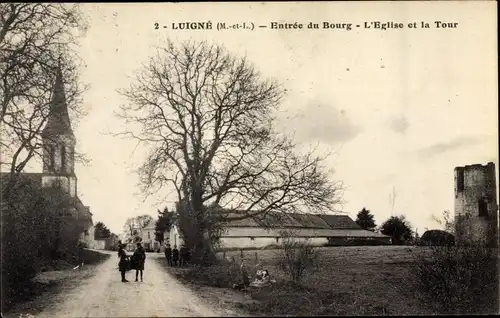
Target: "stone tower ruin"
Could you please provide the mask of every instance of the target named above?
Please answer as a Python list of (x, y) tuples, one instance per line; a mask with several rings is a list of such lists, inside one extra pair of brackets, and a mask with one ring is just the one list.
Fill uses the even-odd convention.
[(456, 167), (454, 171), (455, 181), (455, 207), (456, 239), (457, 244), (465, 244), (472, 241), (479, 242), (492, 246), (498, 246), (498, 208), (497, 201), (495, 164), (491, 162), (486, 165), (477, 164), (460, 167)]

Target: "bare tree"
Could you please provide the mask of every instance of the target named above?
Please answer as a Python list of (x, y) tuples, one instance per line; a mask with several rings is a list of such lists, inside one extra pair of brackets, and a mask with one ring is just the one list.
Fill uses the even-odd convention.
[(152, 216), (145, 214), (143, 215), (138, 216), (134, 219), (136, 219), (136, 223), (139, 230), (141, 231), (148, 226), (152, 224), (153, 224), (154, 220)]
[[(0, 114), (0, 147), (2, 152), (1, 167), (10, 172), (11, 183), (5, 186), (2, 193), (5, 197), (15, 183), (18, 176), (32, 158), (42, 155), (41, 132), (49, 114), (56, 72), (60, 64), (65, 85), (67, 103), (75, 120), (83, 114), (80, 105), (80, 99), (85, 88), (78, 81), (78, 58), (75, 53), (74, 46), (77, 40), (79, 31), (84, 31), (85, 24), (76, 6), (67, 4), (17, 3), (1, 3), (0, 8)], [(84, 159), (81, 155), (76, 158)]]
[(124, 229), (125, 239), (126, 241), (130, 241), (133, 237), (137, 235), (137, 231), (135, 223), (135, 218), (128, 218), (125, 223), (124, 226), (123, 231)]
[(128, 241), (132, 240), (140, 234), (148, 225), (152, 224), (154, 220), (152, 216), (148, 215), (144, 214), (146, 215), (141, 215), (136, 217), (130, 218), (127, 219), (124, 226), (124, 231)]
[(431, 219), (440, 225), (443, 229), (445, 231), (454, 235), (455, 233), (455, 220), (453, 216), (451, 214), (449, 210), (445, 210), (442, 214), (442, 218), (440, 218), (434, 215), (435, 214), (431, 215)]
[(231, 207), (243, 213), (237, 217), (219, 211), (221, 219), (241, 219), (253, 216), (262, 216), (269, 212), (289, 212), (306, 209), (318, 212), (332, 211), (340, 199), (341, 183), (332, 181), (322, 164), (326, 157), (317, 156), (311, 151), (300, 153), (294, 142), (274, 130), (275, 113), (285, 92), (276, 81), (263, 79), (257, 70), (244, 58), (236, 58), (227, 53), (223, 47), (202, 42), (185, 42), (176, 47), (170, 40), (165, 47), (159, 49), (140, 73), (130, 88), (121, 92), (131, 103), (122, 107), (118, 115), (125, 119), (131, 129), (119, 133), (147, 144), (150, 148), (149, 156), (139, 170), (144, 193), (150, 194), (166, 186), (172, 186), (176, 189), (180, 202), (184, 202), (184, 210), (190, 212), (197, 227), (196, 233), (202, 233), (202, 241), (196, 249), (207, 249), (213, 251), (207, 224), (214, 210), (211, 206)]

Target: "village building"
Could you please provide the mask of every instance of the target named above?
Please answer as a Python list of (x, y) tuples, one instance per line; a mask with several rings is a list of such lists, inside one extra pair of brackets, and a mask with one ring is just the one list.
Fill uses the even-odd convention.
[[(62, 72), (60, 66), (57, 70), (53, 93), (47, 122), (42, 131), (43, 153), (42, 157), (43, 165), (43, 169), (41, 173), (20, 173), (19, 180), (20, 184), (27, 184), (42, 188), (52, 186), (57, 182), (70, 197), (70, 206), (72, 214), (76, 217), (78, 224), (82, 226), (82, 231), (80, 234), (80, 241), (85, 243), (90, 248), (94, 248), (94, 230), (92, 216), (89, 206), (84, 205), (78, 196), (77, 191), (77, 178), (74, 169), (74, 160), (76, 139), (72, 129), (68, 111), (64, 88)], [(11, 173), (1, 172), (2, 182), (6, 182)]]
[(492, 161), (485, 165), (477, 164), (454, 168), (455, 186), (455, 207), (456, 243), (461, 244), (469, 241), (482, 242), (494, 246), (498, 246), (498, 214), (497, 195), (495, 165)]
[[(156, 223), (152, 222), (143, 228), (136, 228), (131, 231), (137, 233), (131, 241), (127, 243), (126, 250), (130, 251), (134, 251), (136, 249), (136, 245), (139, 241), (141, 243), (146, 252), (155, 252), (160, 251), (162, 247), (160, 242), (156, 240), (155, 229), (155, 224)], [(164, 237), (167, 239), (169, 235), (169, 232), (165, 230)]]
[[(153, 222), (140, 231), (141, 241), (143, 246), (146, 251), (152, 251), (156, 252), (156, 251), (160, 250), (161, 244), (160, 242), (156, 240), (155, 229), (155, 223)], [(169, 235), (167, 231), (165, 231), (164, 236), (165, 238)]]
[[(343, 245), (348, 244), (350, 240), (375, 240), (383, 244), (391, 244), (391, 237), (363, 229), (347, 215), (331, 214), (274, 213), (267, 213), (262, 216), (256, 216), (228, 222), (224, 225), (224, 229), (220, 242), (220, 248), (229, 249), (261, 248), (281, 245), (285, 231), (297, 241), (307, 240), (312, 244), (317, 246), (330, 245)], [(182, 245), (182, 238), (176, 225), (173, 224), (169, 237), (169, 244), (178, 246)], [(231, 212), (226, 216), (231, 217), (241, 216), (241, 212)]]
[(119, 238), (116, 234), (112, 233), (111, 233), (110, 237), (106, 238), (104, 238), (94, 239), (93, 243), (91, 248), (98, 250), (117, 250)]

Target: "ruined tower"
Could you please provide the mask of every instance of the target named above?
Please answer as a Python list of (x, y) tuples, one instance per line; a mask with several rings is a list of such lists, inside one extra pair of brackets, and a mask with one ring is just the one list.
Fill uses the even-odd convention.
[(46, 124), (42, 132), (43, 148), (44, 148), (43, 157), (43, 170), (42, 185), (47, 186), (56, 182), (60, 182), (63, 187), (72, 197), (76, 197), (76, 176), (74, 172), (74, 159), (76, 139), (72, 130), (68, 110), (64, 88), (63, 77), (60, 64), (57, 70), (50, 108)]
[(486, 165), (477, 164), (460, 167), (456, 167), (454, 171), (455, 179), (455, 209), (456, 239), (457, 243), (461, 244), (472, 241), (480, 241), (489, 245), (498, 246), (498, 212), (496, 188), (495, 164), (491, 162)]

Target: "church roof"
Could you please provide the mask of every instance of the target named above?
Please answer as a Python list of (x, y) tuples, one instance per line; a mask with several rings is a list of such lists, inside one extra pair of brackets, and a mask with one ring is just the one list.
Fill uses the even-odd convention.
[(56, 76), (54, 86), (48, 119), (46, 124), (42, 132), (44, 136), (67, 134), (65, 135), (73, 135), (73, 133), (69, 116), (64, 87), (62, 71), (60, 65), (59, 65), (56, 72)]

